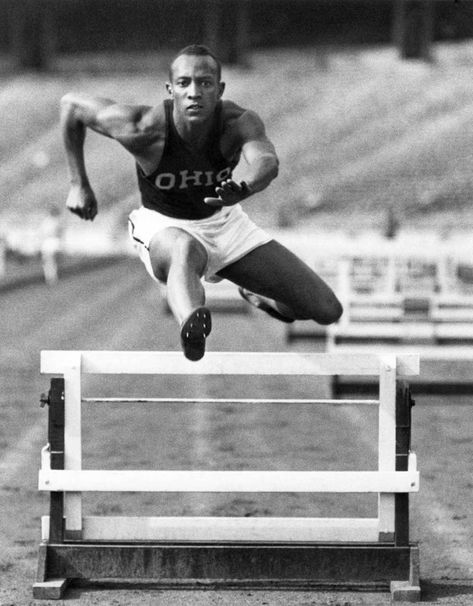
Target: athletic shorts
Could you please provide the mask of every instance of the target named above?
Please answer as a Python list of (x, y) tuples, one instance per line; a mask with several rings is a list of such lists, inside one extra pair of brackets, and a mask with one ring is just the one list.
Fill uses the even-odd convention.
[(149, 274), (157, 281), (152, 269), (149, 251), (150, 242), (155, 235), (169, 227), (178, 228), (188, 233), (203, 245), (207, 253), (207, 265), (204, 272), (205, 280), (209, 282), (217, 282), (223, 279), (215, 274), (228, 265), (237, 261), (256, 248), (268, 242), (272, 239), (265, 231), (257, 226), (242, 209), (240, 204), (228, 207), (223, 207), (209, 218), (190, 220), (169, 217), (144, 207), (132, 211), (129, 216), (129, 233)]

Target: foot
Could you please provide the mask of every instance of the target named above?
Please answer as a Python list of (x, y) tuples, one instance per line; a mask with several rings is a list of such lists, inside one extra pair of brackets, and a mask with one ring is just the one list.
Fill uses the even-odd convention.
[(294, 322), (294, 319), (284, 315), (278, 311), (271, 299), (261, 296), (239, 286), (239, 294), (251, 305), (267, 313), (272, 317), (277, 319), (285, 323), (290, 323)]
[(185, 357), (192, 361), (196, 361), (200, 359), (204, 356), (205, 352), (206, 337), (210, 334), (211, 328), (211, 317), (209, 309), (205, 307), (199, 307), (193, 311), (181, 327), (181, 344)]

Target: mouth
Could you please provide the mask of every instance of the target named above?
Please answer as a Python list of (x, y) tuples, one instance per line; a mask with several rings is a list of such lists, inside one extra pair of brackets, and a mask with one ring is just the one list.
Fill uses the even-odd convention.
[(189, 111), (193, 112), (194, 111), (201, 111), (203, 108), (203, 106), (199, 104), (195, 103), (190, 105), (185, 108)]

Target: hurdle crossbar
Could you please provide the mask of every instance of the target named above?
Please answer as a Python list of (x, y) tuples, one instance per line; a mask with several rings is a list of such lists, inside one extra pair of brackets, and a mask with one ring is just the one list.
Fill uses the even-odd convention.
[[(409, 542), (408, 495), (420, 489), (415, 454), (410, 451), (410, 410), (412, 403), (407, 386), (400, 380), (419, 373), (419, 357), (415, 354), (392, 355), (372, 353), (352, 354), (209, 352), (200, 362), (190, 362), (177, 352), (42, 351), (41, 372), (61, 375), (52, 379), (49, 395), (49, 443), (42, 449), (39, 489), (50, 492), (50, 515), (42, 517), (42, 538), (37, 582), (32, 589), (36, 598), (59, 598), (72, 578), (148, 578), (163, 584), (201, 586), (206, 584), (246, 586), (323, 586), (330, 579), (335, 584), (391, 587), (392, 596), (418, 596), (418, 548)], [(239, 404), (298, 404), (377, 405), (379, 409), (377, 471), (328, 471), (82, 470), (81, 409), (83, 402), (203, 403), (203, 398), (82, 398), (81, 379), (83, 374), (292, 375), (372, 375), (379, 378), (378, 400), (332, 400), (206, 399), (207, 403), (217, 404), (230, 401)], [(81, 494), (85, 492), (243, 492), (378, 493), (378, 516), (374, 518), (182, 517), (82, 516)], [(256, 563), (253, 571), (247, 568), (244, 557)]]
[[(362, 341), (339, 342), (333, 338), (327, 340), (326, 346), (329, 353), (341, 353), (354, 356), (362, 355), (367, 352), (374, 353), (381, 355), (394, 351), (398, 355), (410, 354), (415, 351), (424, 369), (430, 367), (430, 374), (425, 373), (411, 379), (411, 388), (415, 394), (469, 395), (473, 394), (473, 382), (469, 373), (434, 373), (435, 369), (444, 363), (454, 363), (459, 369), (468, 367), (473, 361), (473, 345), (444, 343), (438, 344), (429, 343), (403, 344), (362, 342)], [(368, 375), (334, 375), (331, 380), (331, 394), (334, 399), (345, 394), (351, 394), (363, 392), (365, 395), (377, 391), (377, 384)], [(455, 402), (455, 398), (448, 401)]]

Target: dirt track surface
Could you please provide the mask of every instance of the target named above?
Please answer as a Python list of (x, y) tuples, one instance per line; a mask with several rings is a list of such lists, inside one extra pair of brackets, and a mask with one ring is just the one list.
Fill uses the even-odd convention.
[[(41, 349), (178, 349), (177, 330), (171, 317), (163, 313), (156, 288), (136, 261), (68, 277), (53, 290), (39, 284), (0, 294), (1, 340), (0, 367), (0, 507), (2, 514), (0, 521), (0, 606), (48, 605), (58, 602), (37, 602), (30, 596), (36, 568), (40, 516), (47, 513), (47, 496), (36, 491), (40, 449), (46, 441), (46, 411), (39, 409), (39, 394), (48, 389), (49, 377), (39, 375), (39, 353)], [(321, 469), (374, 467), (374, 419), (350, 408), (306, 410), (260, 407), (243, 409), (198, 407), (169, 408), (132, 410), (127, 405), (102, 410), (92, 407), (84, 413), (85, 466), (103, 468), (161, 465), (166, 468), (226, 468), (309, 469), (312, 464)], [(412, 535), (420, 544), (424, 603), (465, 606), (473, 603), (473, 518), (471, 502), (473, 460), (471, 398), (456, 399), (427, 396), (415, 398), (413, 437), (421, 472), (421, 492), (412, 498)], [(99, 604), (126, 606), (157, 604), (164, 606), (193, 605), (328, 605), (389, 604), (389, 594), (375, 594), (245, 591), (166, 591), (142, 588), (120, 589), (79, 587), (68, 591), (67, 603), (89, 606)], [(250, 495), (244, 497), (174, 496), (158, 501), (142, 499), (137, 502), (115, 496), (93, 498), (86, 505), (95, 514), (145, 512), (158, 506), (165, 513), (187, 514), (314, 515), (347, 515), (349, 503), (329, 496), (316, 502), (305, 496), (291, 495), (287, 498)], [(284, 326), (258, 313), (234, 315), (216, 313), (208, 350), (284, 350)], [(224, 384), (199, 379), (187, 384), (168, 385), (178, 396), (190, 389), (198, 396), (221, 394), (247, 395), (254, 390), (282, 397), (302, 394), (307, 385), (276, 381), (276, 385), (247, 383)], [(120, 387), (137, 395), (152, 391), (154, 387), (131, 378)], [(86, 395), (111, 395), (114, 386), (89, 382)], [(360, 499), (353, 514), (366, 515), (374, 505), (371, 500)], [(313, 393), (324, 394), (325, 384), (309, 385)]]

